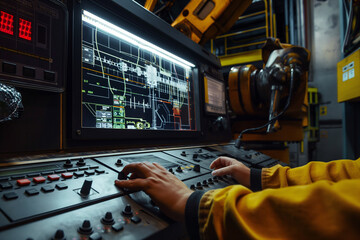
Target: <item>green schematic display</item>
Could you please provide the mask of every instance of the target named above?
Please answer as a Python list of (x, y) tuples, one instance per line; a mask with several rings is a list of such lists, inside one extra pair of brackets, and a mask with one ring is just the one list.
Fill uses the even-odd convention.
[(196, 131), (193, 80), (193, 64), (125, 30), (83, 9), (82, 17), (82, 128), (93, 128), (171, 130)]

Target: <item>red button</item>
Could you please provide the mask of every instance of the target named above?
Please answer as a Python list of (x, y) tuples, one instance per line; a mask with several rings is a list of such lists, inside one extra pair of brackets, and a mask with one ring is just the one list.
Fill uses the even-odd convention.
[(65, 172), (67, 173), (62, 173), (61, 176), (66, 179), (74, 177), (73, 176), (73, 174), (69, 172)]
[(20, 186), (25, 186), (30, 184), (32, 182), (30, 180), (26, 179), (19, 179), (18, 181), (17, 179), (17, 184)]
[(60, 179), (60, 176), (56, 174), (52, 174), (54, 175), (48, 175), (48, 179), (52, 181), (55, 181)]
[(46, 179), (44, 177), (40, 176), (38, 177), (34, 177), (33, 180), (35, 183), (42, 183), (46, 181)]

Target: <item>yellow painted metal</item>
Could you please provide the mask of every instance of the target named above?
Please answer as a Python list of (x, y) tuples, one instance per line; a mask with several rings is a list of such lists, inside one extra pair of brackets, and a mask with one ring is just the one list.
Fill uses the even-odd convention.
[(261, 44), (265, 44), (266, 41), (259, 41), (261, 42), (257, 42), (246, 44), (244, 44), (232, 47), (228, 47), (227, 49), (234, 49), (238, 48), (251, 46)]
[(260, 152), (273, 158), (285, 163), (290, 164), (289, 153), (289, 149), (287, 148), (282, 149), (284, 150), (270, 149), (256, 149)]
[(150, 11), (153, 12), (154, 9), (156, 5), (157, 1), (158, 0), (146, 0), (144, 7), (145, 8)]
[(338, 62), (337, 67), (337, 71), (338, 95), (337, 93), (338, 98), (338, 102), (342, 102), (352, 100), (360, 100), (360, 49), (359, 49), (353, 53), (339, 62)]
[(273, 33), (273, 37), (277, 38), (277, 34), (276, 23), (276, 16), (277, 15), (273, 14), (273, 30), (274, 28)]
[(266, 26), (267, 32), (266, 30), (266, 35), (267, 39), (269, 37), (269, 33), (268, 31), (269, 27), (268, 18), (268, 7), (267, 0), (264, 0), (265, 6), (265, 14)]
[[(271, 2), (267, 0), (264, 0), (264, 9), (265, 10), (238, 17), (239, 20), (258, 15), (265, 14), (265, 25), (260, 27), (252, 28), (246, 30), (233, 33), (226, 34), (216, 37), (216, 39), (223, 39), (224, 49), (224, 55), (219, 56), (222, 66), (226, 66), (235, 65), (257, 61), (261, 61), (262, 59), (261, 49), (253, 50), (244, 52), (228, 54), (232, 50), (247, 47), (262, 44), (266, 41), (261, 41), (249, 43), (241, 44), (229, 47), (228, 44), (228, 39), (246, 33), (259, 30), (261, 29), (265, 29), (266, 37), (276, 37), (276, 16), (272, 9)], [(214, 42), (215, 41), (211, 40), (211, 49), (214, 54)]]
[(248, 7), (252, 1), (250, 0), (244, 0), (240, 1), (236, 0), (205, 0), (197, 1), (193, 0), (188, 3), (171, 25), (185, 34), (195, 42), (201, 45), (205, 44), (209, 40), (220, 34), (227, 32), (239, 17)]
[(286, 43), (289, 43), (289, 28), (287, 24), (285, 27), (286, 34), (285, 35), (286, 39)]
[(216, 39), (225, 38), (238, 35), (245, 33), (246, 33), (262, 29), (263, 29), (267, 28), (265, 26), (263, 27), (254, 28), (247, 30), (241, 31), (229, 34), (226, 34), (216, 37)]
[(245, 63), (259, 61), (263, 60), (262, 59), (262, 50), (260, 49), (256, 49), (258, 50), (247, 51), (249, 52), (242, 52), (237, 54), (225, 56), (220, 57), (221, 65), (223, 66), (227, 66)]
[(309, 100), (309, 104), (317, 104), (318, 102), (318, 89), (316, 88), (308, 88)]
[(327, 114), (327, 106), (320, 106), (320, 116), (326, 116)]
[(241, 16), (238, 18), (239, 20), (254, 16), (259, 15), (265, 13), (265, 11), (260, 11), (258, 12), (257, 12), (250, 14), (242, 16)]
[(272, 4), (271, 6), (272, 2), (271, 0), (269, 1), (269, 5), (270, 13), (269, 12), (270, 20), (270, 35), (273, 36), (273, 26), (272, 28), (273, 24), (272, 19), (273, 21), (272, 16)]

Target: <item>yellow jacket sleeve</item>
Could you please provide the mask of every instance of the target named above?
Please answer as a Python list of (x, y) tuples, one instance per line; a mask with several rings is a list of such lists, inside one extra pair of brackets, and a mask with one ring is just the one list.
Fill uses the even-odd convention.
[(199, 203), (198, 220), (200, 239), (359, 239), (360, 233), (360, 160), (355, 161), (347, 160), (340, 160), (327, 163), (318, 162), (310, 163), (306, 166), (293, 169), (278, 166), (262, 171), (262, 183), (265, 190), (254, 192), (241, 185), (234, 185), (226, 188), (209, 191), (202, 196)]
[(359, 239), (360, 233), (360, 179), (340, 181), (336, 183), (324, 179), (313, 184), (274, 189), (268, 189), (255, 193), (241, 185), (236, 185), (221, 189), (206, 192), (200, 200), (198, 224), (200, 239), (246, 239)]
[(304, 166), (291, 169), (291, 168), (278, 165), (271, 168), (263, 168), (261, 177), (262, 189), (271, 188), (277, 188), (298, 185), (304, 185), (312, 183), (321, 180), (328, 180), (333, 182), (337, 182), (340, 180), (347, 179), (360, 178), (360, 158), (355, 161), (353, 160), (340, 160), (328, 162), (311, 162)]

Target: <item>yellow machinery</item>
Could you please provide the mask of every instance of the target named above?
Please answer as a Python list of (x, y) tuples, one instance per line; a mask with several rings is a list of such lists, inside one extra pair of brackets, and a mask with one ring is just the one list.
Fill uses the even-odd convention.
[[(232, 126), (232, 131), (235, 138), (238, 136), (237, 145), (240, 146), (240, 140), (247, 142), (275, 142), (302, 141), (304, 136), (303, 129), (304, 120), (307, 119), (307, 83), (310, 58), (310, 53), (307, 49), (287, 44), (281, 44), (278, 39), (269, 38), (261, 51), (265, 67), (259, 70), (254, 65), (245, 65), (232, 68), (229, 75), (229, 100), (232, 111), (237, 117)], [(288, 160), (282, 156), (277, 156), (279, 158), (286, 161)], [(282, 115), (284, 116), (283, 120), (277, 120)], [(266, 131), (257, 131), (267, 127)], [(273, 155), (270, 151), (266, 153)]]
[[(197, 0), (199, 1), (191, 0), (185, 7), (171, 25), (189, 37), (195, 42), (204, 45), (209, 40), (228, 31), (233, 25), (238, 18), (247, 8), (252, 2), (251, 0)], [(150, 11), (154, 10), (157, 0), (146, 0), (144, 7)], [(171, 1), (166, 4), (171, 4)]]
[[(266, 150), (261, 148), (261, 144), (279, 142), (283, 144), (294, 141), (302, 141), (304, 137), (303, 126), (306, 126), (308, 106), (307, 91), (308, 68), (310, 59), (310, 53), (307, 49), (286, 44), (281, 44), (278, 39), (268, 38), (262, 50), (262, 58), (265, 68), (260, 70), (252, 65), (237, 66), (232, 68), (229, 75), (229, 102), (234, 118), (232, 124), (232, 130), (234, 139), (243, 137), (243, 142), (260, 143), (260, 149), (256, 146), (258, 150), (285, 162), (289, 161), (288, 151)], [(178, 17), (173, 21), (171, 25), (189, 37), (195, 42), (203, 45), (209, 40), (228, 31), (253, 1), (217, 0), (205, 0), (199, 1), (191, 0), (182, 10)], [(154, 10), (157, 0), (146, 0), (144, 7), (150, 11)], [(268, 127), (266, 131), (259, 131), (258, 126)], [(174, 1), (168, 1), (165, 6), (170, 8)], [(246, 133), (245, 129), (256, 130), (256, 132)], [(280, 121), (276, 120), (282, 115), (285, 116)]]

